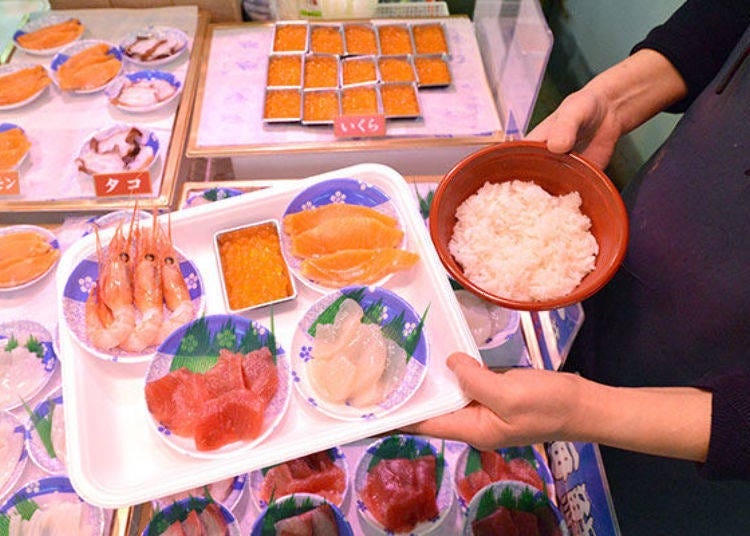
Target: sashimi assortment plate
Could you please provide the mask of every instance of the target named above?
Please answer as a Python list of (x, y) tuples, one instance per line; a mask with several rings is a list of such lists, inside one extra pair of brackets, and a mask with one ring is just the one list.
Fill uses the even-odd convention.
[[(452, 351), (463, 351), (479, 359), (478, 351), (403, 177), (387, 166), (363, 164), (298, 181), (294, 181), (170, 214), (172, 243), (200, 275), (205, 318), (197, 317), (192, 323), (234, 322), (228, 333), (209, 335), (192, 355), (198, 364), (185, 364), (164, 396), (148, 396), (150, 382), (175, 371), (173, 363), (189, 327), (180, 328), (162, 344), (151, 364), (143, 360), (104, 360), (76, 335), (66, 317), (66, 284), (79, 281), (75, 269), (97, 252), (95, 235), (84, 236), (64, 253), (57, 274), (61, 350), (69, 366), (63, 367), (69, 475), (82, 497), (93, 504), (110, 508), (145, 502), (359, 440), (458, 409), (468, 402), (444, 361)], [(214, 237), (225, 230), (270, 220), (279, 221), (283, 233), (290, 232), (287, 216), (295, 199), (315, 190), (341, 200), (341, 181), (362, 191), (375, 188), (387, 198), (395, 225), (403, 234), (396, 246), (343, 244), (340, 251), (322, 250), (311, 259), (333, 258), (319, 269), (342, 283), (326, 290), (300, 284), (296, 299), (248, 311), (241, 316), (227, 315)], [(223, 425), (236, 419), (224, 419), (217, 443), (202, 443), (203, 452), (189, 435), (207, 415), (227, 410), (212, 399), (197, 408), (188, 404), (183, 384), (203, 392), (214, 367), (239, 370), (234, 388), (256, 392), (244, 360), (258, 352), (274, 352), (278, 371), (278, 392), (265, 413), (260, 433)], [(378, 347), (365, 358), (383, 374), (372, 381), (395, 386), (367, 394), (365, 411), (351, 405), (357, 400), (367, 363), (340, 362), (347, 375), (343, 392), (335, 380), (326, 387), (338, 392), (334, 411), (325, 412), (311, 403), (302, 385), (310, 361), (330, 359), (327, 350), (357, 343)], [(377, 267), (377, 263), (363, 262), (361, 257), (387, 259), (380, 264), (400, 268), (381, 283), (351, 281), (352, 276)], [(168, 437), (162, 420), (169, 420), (154, 401), (167, 400), (180, 419), (176, 426), (182, 437)], [(269, 334), (266, 347), (236, 345), (250, 325)], [(397, 347), (404, 361), (393, 376), (384, 348)], [(348, 321), (342, 313), (345, 292), (353, 300), (344, 307), (363, 312)], [(99, 234), (105, 244), (116, 230), (106, 229)], [(311, 330), (328, 334), (312, 341), (306, 339)], [(305, 217), (320, 217), (312, 202)], [(395, 256), (409, 259), (401, 266), (390, 261)], [(266, 262), (252, 258), (248, 270)], [(160, 223), (167, 225), (167, 216), (160, 216)], [(208, 365), (202, 363), (207, 356), (214, 360)], [(376, 282), (385, 279), (375, 272)]]

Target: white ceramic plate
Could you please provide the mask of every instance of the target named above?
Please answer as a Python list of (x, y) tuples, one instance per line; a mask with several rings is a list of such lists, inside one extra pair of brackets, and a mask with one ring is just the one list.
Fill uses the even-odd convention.
[[(302, 493), (297, 493), (284, 497), (280, 497), (276, 502), (277, 506), (291, 500), (298, 507), (303, 505), (308, 502), (315, 506), (326, 504), (330, 506), (334, 514), (336, 521), (337, 534), (340, 536), (353, 536), (353, 532), (349, 523), (339, 508), (334, 504), (317, 495)], [(275, 505), (272, 505), (264, 509), (253, 524), (250, 534), (250, 536), (262, 536), (265, 519), (271, 512)], [(295, 515), (303, 513), (300, 509)]]
[[(120, 43), (120, 49), (129, 62), (146, 67), (152, 67), (162, 65), (172, 61), (181, 55), (183, 51), (187, 49), (188, 37), (183, 31), (173, 27), (161, 26), (150, 26), (128, 34)], [(178, 48), (169, 56), (151, 61), (144, 61), (127, 53), (127, 47), (136, 41), (139, 37), (163, 39), (170, 39), (179, 44)]]
[[(159, 157), (160, 145), (159, 140), (155, 133), (148, 129), (131, 125), (122, 124), (118, 124), (97, 131), (88, 136), (82, 144), (77, 154), (77, 158), (81, 158), (84, 152), (84, 149), (94, 137), (101, 139), (114, 133), (132, 128), (136, 128), (142, 132), (142, 136), (147, 141), (142, 145), (150, 148), (153, 154), (152, 158), (143, 167), (136, 169), (124, 169), (118, 171), (139, 171), (149, 169), (153, 167)], [(84, 175), (89, 175), (87, 172), (81, 171)], [(99, 173), (105, 173), (108, 171), (104, 170)]]
[[(183, 84), (171, 73), (155, 70), (145, 70), (132, 73), (129, 73), (119, 77), (105, 89), (105, 94), (112, 105), (123, 111), (131, 113), (145, 113), (154, 111), (163, 108), (175, 100), (181, 93)], [(168, 97), (160, 101), (145, 105), (139, 106), (127, 105), (120, 102), (117, 99), (126, 84), (144, 81), (160, 80), (165, 81), (174, 88), (174, 92)]]
[[(19, 128), (23, 132), (24, 136), (28, 139), (24, 130), (19, 126), (15, 124), (11, 123), (0, 123), (0, 133), (5, 132), (14, 128)], [(18, 170), (27, 157), (30, 151), (30, 147), (21, 157), (11, 168), (13, 170)]]
[(70, 59), (70, 57), (96, 45), (100, 44), (104, 44), (109, 47), (108, 54), (113, 56), (121, 63), (120, 70), (116, 73), (114, 77), (98, 87), (87, 89), (81, 89), (71, 90), (71, 93), (82, 94), (88, 94), (95, 93), (104, 89), (116, 79), (123, 70), (123, 59), (122, 54), (118, 47), (106, 41), (94, 39), (88, 39), (75, 42), (65, 47), (53, 57), (51, 64), (52, 80), (59, 89), (60, 85), (57, 76), (57, 74), (61, 66)]
[(56, 453), (55, 457), (51, 456), (44, 445), (34, 424), (34, 420), (49, 418), (50, 406), (54, 403), (53, 416), (53, 428), (56, 421), (54, 419), (64, 415), (62, 389), (58, 387), (33, 409), (34, 417), (29, 419), (26, 425), (26, 448), (31, 459), (39, 468), (52, 475), (62, 475), (66, 473), (65, 454), (58, 452), (60, 445), (55, 442), (54, 432), (52, 436), (52, 443), (53, 449)]
[(70, 44), (80, 39), (84, 32), (74, 39), (62, 45), (46, 49), (29, 49), (24, 47), (18, 42), (18, 38), (24, 34), (32, 32), (50, 26), (62, 23), (68, 20), (75, 18), (68, 15), (51, 13), (28, 22), (19, 30), (14, 33), (13, 38), (15, 46), (27, 53), (33, 55), (39, 55), (41, 56), (54, 54)]
[[(59, 250), (60, 246), (56, 236), (50, 231), (44, 228), (32, 225), (14, 225), (0, 229), (0, 236), (21, 232), (27, 232), (32, 231), (42, 236), (54, 249)], [(57, 264), (56, 259), (45, 272), (32, 279), (13, 286), (4, 287), (0, 286), (0, 293), (19, 290), (31, 286), (43, 278), (54, 269)]]
[(0, 459), (0, 497), (4, 497), (8, 492), (14, 486), (25, 469), (28, 457), (24, 447), (24, 443), (25, 429), (19, 420), (12, 414), (6, 411), (0, 411), (0, 442), (7, 450), (3, 451), (4, 456)]
[[(10, 110), (19, 108), (31, 103), (41, 96), (46, 91), (50, 84), (46, 86), (27, 98), (18, 102), (2, 105), (0, 105), (0, 110)], [(31, 68), (36, 66), (36, 64), (25, 62), (9, 64), (0, 66), (0, 77), (14, 73), (21, 70)], [(49, 70), (45, 67), (45, 71), (49, 74)], [(50, 76), (53, 81), (55, 79)]]

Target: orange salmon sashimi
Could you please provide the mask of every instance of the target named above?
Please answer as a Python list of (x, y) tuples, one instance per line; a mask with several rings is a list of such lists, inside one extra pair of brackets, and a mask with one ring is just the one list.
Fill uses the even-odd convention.
[(6, 288), (16, 286), (32, 280), (46, 272), (58, 258), (60, 252), (47, 242), (46, 238), (35, 232), (20, 232), (0, 236), (0, 288)]
[(64, 22), (44, 27), (37, 30), (26, 33), (17, 38), (17, 42), (21, 47), (32, 50), (42, 50), (60, 47), (75, 40), (82, 35), (85, 29), (84, 25), (78, 19), (72, 18)]
[(259, 497), (268, 504), (272, 497), (279, 497), (295, 493), (311, 493), (323, 496), (328, 500), (337, 505), (341, 504), (346, 486), (346, 476), (342, 468), (336, 465), (327, 452), (320, 452), (292, 460), (270, 468), (265, 475), (259, 493)]
[(0, 133), (0, 170), (4, 170), (11, 169), (19, 163), (22, 158), (30, 148), (31, 144), (22, 130), (16, 127)]
[(411, 267), (420, 259), (417, 254), (405, 250), (390, 248), (380, 248), (378, 249), (356, 249), (344, 250), (334, 253), (306, 259), (302, 263), (300, 269), (304, 276), (322, 285), (335, 288), (356, 284), (368, 285), (376, 282), (388, 275)]
[(291, 253), (296, 256), (305, 258), (313, 256), (326, 254), (348, 249), (369, 249), (397, 247), (402, 241), (404, 233), (399, 229), (388, 226), (373, 218), (358, 216), (344, 217), (333, 220), (326, 220), (315, 227), (292, 237), (291, 248)]
[(62, 90), (85, 90), (92, 89), (102, 86), (114, 78), (120, 71), (122, 64), (117, 58), (108, 53), (109, 46), (101, 42), (72, 56), (61, 65), (57, 73), (57, 79)]
[(312, 209), (286, 215), (283, 220), (284, 228), (286, 233), (293, 236), (306, 231), (328, 220), (348, 217), (359, 216), (373, 218), (390, 227), (397, 227), (399, 221), (372, 208), (364, 206), (341, 203), (333, 203), (317, 207)]
[(0, 105), (5, 106), (25, 101), (49, 85), (51, 82), (46, 70), (40, 65), (35, 66), (19, 70), (10, 74), (0, 76)]

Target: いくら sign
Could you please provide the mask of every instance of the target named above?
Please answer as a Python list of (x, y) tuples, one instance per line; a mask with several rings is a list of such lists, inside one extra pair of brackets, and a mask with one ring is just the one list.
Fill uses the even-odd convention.
[(20, 195), (20, 181), (19, 172), (16, 170), (0, 170), (0, 196)]
[(381, 137), (386, 135), (386, 123), (384, 115), (380, 114), (375, 114), (371, 115), (351, 115), (339, 116), (334, 121), (334, 135), (338, 138), (369, 137)]
[(147, 194), (152, 192), (151, 180), (149, 170), (141, 171), (99, 174), (93, 175), (96, 197), (106, 197), (125, 196), (141, 194)]

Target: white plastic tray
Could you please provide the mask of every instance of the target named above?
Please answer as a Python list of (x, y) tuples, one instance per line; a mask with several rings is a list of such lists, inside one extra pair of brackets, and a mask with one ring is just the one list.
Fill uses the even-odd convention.
[[(212, 244), (215, 231), (281, 216), (288, 203), (298, 193), (317, 181), (338, 178), (354, 178), (380, 188), (392, 198), (407, 236), (410, 249), (422, 257), (417, 266), (388, 280), (384, 286), (400, 295), (419, 312), (430, 306), (425, 326), (431, 352), (427, 378), (408, 404), (380, 419), (358, 422), (339, 421), (315, 411), (294, 393), (288, 411), (276, 431), (251, 451), (208, 461), (179, 454), (161, 441), (150, 422), (143, 392), (146, 364), (111, 363), (101, 360), (78, 345), (65, 327), (64, 319), (58, 310), (66, 421), (69, 473), (76, 490), (87, 501), (109, 509), (139, 503), (380, 433), (463, 407), (467, 402), (444, 362), (451, 352), (461, 350), (479, 358), (479, 354), (412, 197), (411, 191), (401, 175), (384, 165), (364, 164), (174, 213), (172, 223), (175, 244), (198, 266), (203, 278), (207, 299), (206, 314), (225, 313), (219, 271)], [(320, 294), (300, 283), (298, 300), (274, 308), (277, 339), (284, 348), (291, 348), (291, 339), (299, 319)], [(57, 274), (58, 304), (72, 268), (95, 248), (95, 237), (91, 234), (72, 245), (61, 259)], [(268, 324), (268, 308), (247, 312), (246, 317)], [(110, 230), (102, 234), (107, 240)]]

